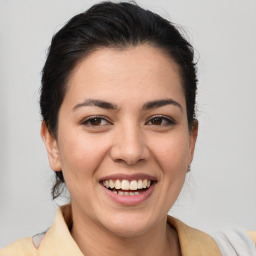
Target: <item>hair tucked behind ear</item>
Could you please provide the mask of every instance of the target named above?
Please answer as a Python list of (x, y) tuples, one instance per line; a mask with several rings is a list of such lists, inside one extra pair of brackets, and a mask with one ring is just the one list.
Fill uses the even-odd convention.
[[(52, 40), (45, 65), (42, 72), (42, 82), (40, 104), (42, 117), (52, 135), (57, 137), (58, 127), (58, 113), (66, 92), (67, 83), (71, 73), (75, 66), (84, 58), (101, 47), (120, 48), (125, 48), (142, 44), (147, 44), (162, 50), (178, 65), (182, 81), (186, 102), (188, 126), (191, 131), (194, 123), (195, 113), (195, 101), (197, 86), (196, 70), (195, 69), (193, 48), (175, 27), (172, 23), (154, 13), (144, 9), (133, 3), (121, 3), (103, 2), (93, 6), (85, 12), (75, 16), (61, 29), (55, 34)], [(59, 196), (63, 190), (61, 186), (64, 182), (64, 178), (62, 172), (56, 174), (56, 182), (52, 189), (52, 195), (54, 199)]]

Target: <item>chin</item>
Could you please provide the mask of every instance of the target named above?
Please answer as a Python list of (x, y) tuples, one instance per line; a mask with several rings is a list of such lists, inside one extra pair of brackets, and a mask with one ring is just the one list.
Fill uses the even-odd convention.
[(105, 227), (110, 231), (117, 236), (124, 238), (128, 238), (138, 236), (144, 234), (154, 225), (154, 221), (147, 220), (146, 218), (142, 216), (138, 216), (138, 214), (133, 215), (132, 217), (130, 213), (125, 216), (118, 216), (114, 215), (113, 218), (109, 218), (105, 224)]
[(121, 225), (116, 225), (109, 227), (109, 230), (115, 235), (122, 238), (129, 238), (139, 236), (146, 233), (147, 232), (149, 228), (147, 226), (143, 226), (141, 225), (138, 227), (137, 225), (133, 225), (125, 224), (125, 226), (124, 223)]

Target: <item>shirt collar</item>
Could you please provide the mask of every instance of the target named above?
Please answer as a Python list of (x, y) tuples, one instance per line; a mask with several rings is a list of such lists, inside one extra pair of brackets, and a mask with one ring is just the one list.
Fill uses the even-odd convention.
[(84, 256), (80, 250), (78, 246), (71, 235), (69, 229), (72, 224), (72, 213), (70, 205), (64, 205), (58, 209), (56, 217), (54, 222), (50, 229), (47, 232), (38, 249), (39, 251), (39, 255), (42, 256), (56, 255), (57, 256), (68, 256), (72, 255), (79, 256)]
[(182, 255), (183, 256), (221, 256), (221, 253), (216, 243), (212, 237), (205, 233), (196, 229), (190, 227), (174, 217), (168, 216), (168, 223), (172, 225), (176, 230), (178, 234), (181, 249)]

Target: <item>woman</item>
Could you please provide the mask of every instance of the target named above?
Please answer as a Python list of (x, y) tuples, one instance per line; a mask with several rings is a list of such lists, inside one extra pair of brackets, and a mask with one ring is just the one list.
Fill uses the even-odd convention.
[[(60, 208), (54, 223), (47, 232), (15, 243), (2, 250), (0, 255), (169, 255), (224, 255), (224, 245), (204, 233), (189, 227), (172, 217), (167, 217), (167, 213), (177, 199), (192, 161), (197, 135), (198, 123), (195, 117), (196, 75), (195, 65), (193, 61), (193, 49), (172, 24), (160, 17), (133, 4), (124, 3), (116, 4), (107, 2), (93, 6), (88, 11), (72, 18), (53, 38), (43, 72), (40, 105), (43, 119), (41, 134), (47, 150), (50, 166), (56, 173), (56, 183), (52, 192), (54, 198), (59, 196), (61, 185), (65, 184), (71, 194), (71, 204)], [(250, 247), (254, 243), (244, 234), (245, 246)]]

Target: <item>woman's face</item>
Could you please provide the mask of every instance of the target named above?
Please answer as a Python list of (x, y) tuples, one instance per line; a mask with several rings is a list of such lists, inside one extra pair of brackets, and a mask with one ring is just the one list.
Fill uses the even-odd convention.
[(56, 142), (48, 133), (46, 128), (42, 129), (42, 135), (47, 145), (51, 168), (57, 171), (62, 169), (67, 187), (70, 192), (73, 211), (75, 215), (89, 223), (96, 223), (98, 226), (122, 236), (129, 236), (143, 233), (165, 220), (168, 211), (174, 203), (183, 185), (188, 166), (192, 160), (197, 131), (197, 127), (190, 133), (188, 129), (185, 98), (176, 64), (160, 50), (146, 45), (121, 50), (105, 48), (98, 50), (87, 57), (77, 65), (69, 80), (67, 92), (59, 112), (58, 133)]

